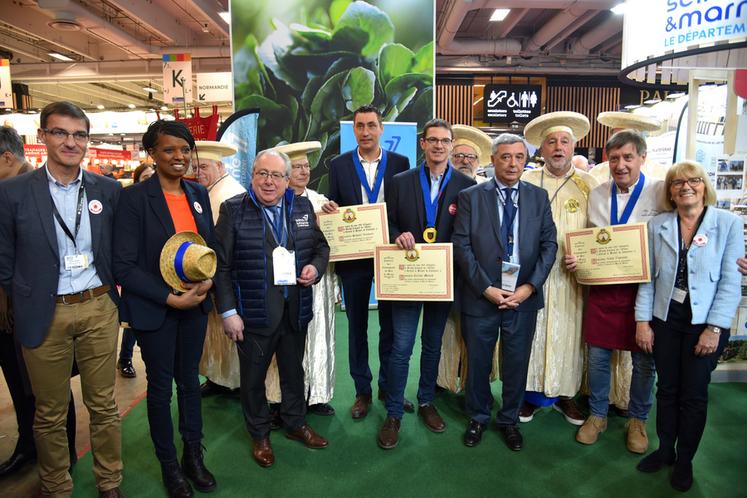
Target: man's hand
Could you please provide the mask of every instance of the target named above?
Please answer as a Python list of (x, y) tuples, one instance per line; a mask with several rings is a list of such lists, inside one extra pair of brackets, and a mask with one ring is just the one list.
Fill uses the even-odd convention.
[(338, 204), (334, 201), (329, 201), (324, 204), (323, 204), (321, 208), (323, 212), (329, 214), (333, 213), (339, 209), (339, 208)]
[(500, 307), (504, 305), (506, 299), (512, 295), (512, 293), (492, 286), (489, 286), (483, 293), (483, 295), (487, 300)]
[(395, 240), (395, 242), (400, 249), (408, 250), (415, 248), (415, 239), (411, 232), (404, 232), (399, 235)]
[(167, 296), (167, 305), (173, 308), (183, 310), (187, 310), (195, 307), (204, 301), (207, 296), (206, 292), (202, 294), (198, 294), (199, 285), (195, 285), (184, 293), (180, 295), (176, 295), (172, 293)]
[(213, 285), (212, 279), (208, 279), (203, 281), (190, 283), (185, 282), (182, 284), (184, 288), (189, 289), (195, 288), (198, 295), (202, 295), (206, 294)]
[(739, 272), (743, 275), (747, 276), (747, 258), (745, 257), (740, 257), (742, 258), (738, 258), (737, 263)]
[(564, 261), (566, 266), (566, 269), (570, 272), (575, 272), (577, 268), (577, 257), (574, 255), (570, 254), (566, 254), (564, 257)]
[(499, 306), (500, 309), (515, 309), (533, 293), (535, 289), (533, 285), (526, 283), (516, 288), (514, 292), (507, 297), (504, 301), (503, 305)]
[(311, 264), (304, 266), (299, 277), (297, 278), (297, 282), (303, 286), (307, 287), (313, 284), (316, 280), (318, 276), (318, 270)]
[(654, 335), (652, 330), (648, 321), (638, 321), (636, 324), (636, 332), (635, 339), (636, 343), (641, 350), (651, 355), (654, 341)]
[(235, 342), (242, 342), (244, 339), (243, 335), (244, 325), (242, 318), (237, 314), (236, 314), (223, 319), (223, 323), (224, 331), (228, 338)]

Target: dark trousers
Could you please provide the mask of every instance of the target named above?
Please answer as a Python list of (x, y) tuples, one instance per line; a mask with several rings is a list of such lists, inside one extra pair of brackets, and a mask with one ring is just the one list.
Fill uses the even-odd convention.
[[(371, 384), (373, 377), (369, 365), (368, 332), (369, 299), (373, 277), (373, 268), (371, 271), (363, 270), (350, 274), (340, 275), (348, 322), (349, 344), (349, 369), (355, 385), (356, 395), (366, 395), (372, 392)], [(378, 307), (380, 329), (379, 338), (379, 360), (380, 364), (378, 381), (379, 389), (388, 391), (388, 382), (387, 375), (393, 340), (392, 310), (390, 302), (380, 301)]]
[(657, 375), (657, 404), (656, 427), (660, 448), (667, 452), (672, 452), (676, 446), (677, 461), (692, 461), (704, 431), (707, 413), (708, 391), (712, 371), (716, 366), (729, 337), (729, 331), (722, 331), (717, 351), (705, 356), (696, 356), (693, 351), (699, 339), (699, 334), (680, 332), (670, 327), (664, 322), (653, 320), (652, 325), (654, 332), (653, 354), (655, 359)]
[(306, 335), (306, 331), (292, 330), (288, 309), (286, 304), (283, 317), (276, 330), (270, 335), (258, 335), (245, 328), (244, 333), (244, 341), (237, 343), (240, 363), (240, 394), (243, 411), (248, 431), (254, 440), (266, 438), (270, 431), (271, 416), (266, 396), (265, 379), (272, 357), (276, 353), (282, 400), (280, 404), (280, 413), (284, 426), (291, 431), (305, 425), (306, 404), (305, 400), (303, 363)]
[(153, 331), (144, 331), (134, 330), (146, 368), (147, 382), (147, 410), (151, 436), (158, 460), (163, 463), (177, 461), (177, 455), (173, 437), (173, 425), (171, 415), (172, 382), (176, 382), (179, 420), (178, 428), (184, 443), (199, 443), (202, 439), (202, 423), (200, 385), (198, 375), (198, 367), (202, 352), (207, 324), (207, 315), (191, 310), (186, 312), (170, 308), (160, 329)]
[(473, 316), (462, 312), (462, 333), (467, 350), (468, 366), (466, 385), (466, 406), (468, 415), (477, 422), (487, 424), (491, 417), (492, 397), (489, 378), (492, 367), (492, 358), (499, 335), (501, 340), (500, 371), (502, 382), (502, 405), (496, 417), (496, 423), (500, 426), (516, 425), (518, 421), (518, 413), (524, 397), (531, 346), (536, 324), (536, 312), (501, 311), (485, 316)]
[(123, 331), (119, 356), (119, 361), (131, 361), (133, 356), (133, 352), (136, 341), (135, 334), (131, 328), (125, 328)]

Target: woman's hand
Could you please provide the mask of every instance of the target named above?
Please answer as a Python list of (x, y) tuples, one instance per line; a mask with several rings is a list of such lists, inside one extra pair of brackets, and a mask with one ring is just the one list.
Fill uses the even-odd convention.
[(698, 342), (695, 347), (694, 350), (695, 355), (700, 356), (706, 356), (715, 352), (718, 347), (720, 336), (721, 335), (711, 332), (707, 326), (700, 335)]
[(647, 353), (651, 354), (653, 350), (654, 336), (653, 332), (648, 321), (640, 321), (636, 323), (636, 335), (635, 337), (636, 343), (641, 350)]
[(567, 254), (564, 256), (564, 260), (566, 267), (566, 269), (570, 272), (575, 272), (577, 268), (577, 258), (575, 255), (571, 254)]
[(197, 293), (201, 287), (196, 284), (192, 284), (195, 285), (182, 295), (169, 294), (167, 298), (167, 305), (173, 308), (181, 310), (187, 310), (197, 306), (204, 301), (207, 296), (207, 291), (201, 294)]

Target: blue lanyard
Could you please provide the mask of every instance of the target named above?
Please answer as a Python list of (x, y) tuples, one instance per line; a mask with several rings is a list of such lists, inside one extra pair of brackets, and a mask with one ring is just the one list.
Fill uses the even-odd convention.
[(288, 213), (292, 212), (293, 206), (293, 193), (289, 197), (289, 193), (294, 191), (291, 189), (287, 189), (285, 195), (284, 194), (285, 200), (281, 199), (281, 212), (279, 215), (281, 219), (281, 223), (276, 224), (277, 220), (271, 219), (267, 211), (267, 208), (257, 200), (253, 189), (249, 189), (249, 195), (256, 205), (260, 208), (267, 223), (271, 228), (271, 233), (276, 243), (280, 246), (286, 247), (288, 243), (289, 232), (287, 228), (285, 212), (286, 214), (285, 206), (289, 203)]
[(617, 188), (614, 180), (612, 181), (611, 194), (611, 225), (626, 224), (628, 221), (639, 198), (645, 182), (645, 176), (641, 171), (639, 180), (631, 195), (631, 196), (624, 210), (620, 219), (618, 219), (617, 192)]
[(367, 194), (369, 204), (373, 204), (377, 202), (378, 196), (382, 186), (387, 164), (387, 152), (382, 147), (381, 151), (382, 155), (378, 167), (373, 189), (370, 188), (366, 175), (359, 158), (358, 147), (353, 151), (352, 156), (353, 160), (358, 177)]
[(426, 164), (424, 160), (420, 167), (420, 179), (423, 196), (424, 205), (426, 217), (426, 227), (435, 227), (436, 216), (438, 203), (441, 196), (451, 178), (452, 168), (450, 164), (447, 164), (447, 168), (444, 179), (442, 182), (435, 200), (431, 201), (430, 192), (430, 185), (426, 173)]

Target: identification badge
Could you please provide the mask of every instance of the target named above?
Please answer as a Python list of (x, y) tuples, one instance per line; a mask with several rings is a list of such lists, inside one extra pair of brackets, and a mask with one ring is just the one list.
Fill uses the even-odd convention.
[(288, 250), (281, 246), (277, 246), (273, 251), (273, 262), (274, 284), (277, 285), (296, 285), (296, 276), (295, 257), (294, 252)]
[(75, 255), (69, 255), (65, 256), (64, 260), (65, 270), (76, 270), (88, 268), (89, 264), (88, 256), (84, 254), (77, 254)]
[(501, 289), (510, 292), (514, 292), (516, 287), (517, 282), (520, 268), (520, 265), (504, 261), (502, 263)]
[(672, 298), (672, 300), (676, 301), (676, 302), (681, 304), (684, 303), (685, 299), (687, 295), (687, 291), (675, 287), (673, 291)]

